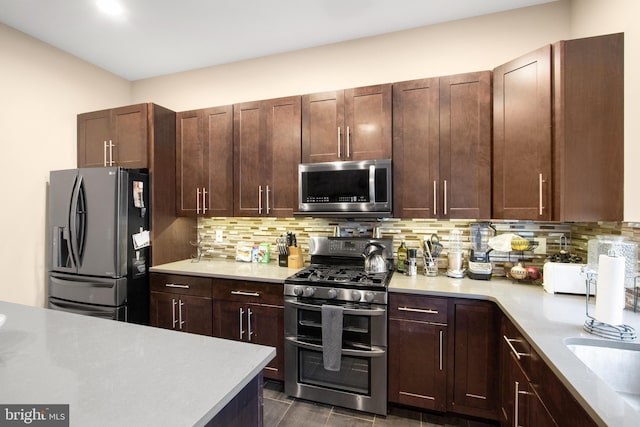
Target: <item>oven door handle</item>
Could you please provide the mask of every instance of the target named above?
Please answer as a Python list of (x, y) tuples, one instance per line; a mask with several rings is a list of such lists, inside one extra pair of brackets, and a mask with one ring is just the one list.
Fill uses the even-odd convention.
[[(347, 315), (366, 316), (382, 316), (386, 313), (386, 309), (381, 308), (365, 309), (354, 309), (344, 308), (342, 313)], [(286, 301), (285, 305), (289, 305), (294, 307), (312, 311), (321, 311), (321, 305), (307, 304), (296, 301)]]
[[(387, 353), (384, 349), (376, 347), (372, 347), (372, 350), (358, 350), (342, 349), (341, 351), (342, 355), (348, 356), (365, 357), (378, 357), (383, 356)], [(298, 347), (321, 352), (323, 351), (323, 346), (321, 345), (307, 343), (296, 339), (292, 337), (286, 337), (285, 339), (294, 345)]]

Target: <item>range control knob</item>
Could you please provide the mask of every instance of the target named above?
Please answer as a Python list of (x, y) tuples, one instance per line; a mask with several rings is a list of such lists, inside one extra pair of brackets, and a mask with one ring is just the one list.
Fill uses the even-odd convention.
[(298, 286), (295, 286), (292, 291), (295, 296), (299, 296), (298, 297), (303, 295), (303, 288)]
[(374, 293), (372, 292), (366, 292), (364, 296), (365, 301), (369, 303), (373, 302), (374, 300)]
[(332, 288), (327, 291), (327, 297), (330, 299), (335, 299), (337, 296), (337, 290)]
[(304, 287), (303, 296), (306, 297), (311, 297), (314, 295), (315, 291), (315, 289), (311, 287), (306, 287), (305, 289)]
[(354, 290), (353, 290), (351, 294), (352, 298), (352, 300), (356, 302), (360, 301), (361, 297), (361, 295), (360, 291)]

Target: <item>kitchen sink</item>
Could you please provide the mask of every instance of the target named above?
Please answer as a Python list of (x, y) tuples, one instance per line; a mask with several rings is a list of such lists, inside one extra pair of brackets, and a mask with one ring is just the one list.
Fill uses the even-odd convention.
[(636, 409), (640, 411), (640, 343), (614, 341), (595, 339), (573, 337), (564, 339), (564, 344), (591, 370), (623, 398)]

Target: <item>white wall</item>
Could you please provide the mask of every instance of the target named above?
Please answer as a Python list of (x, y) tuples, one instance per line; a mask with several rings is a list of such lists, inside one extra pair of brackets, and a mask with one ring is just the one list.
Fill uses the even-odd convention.
[(76, 167), (76, 114), (83, 112), (131, 103), (131, 83), (6, 26), (0, 23), (0, 124), (2, 153), (0, 157), (0, 198), (2, 205), (0, 212), (0, 264), (2, 275), (0, 282), (0, 300), (43, 306), (46, 293), (45, 280), (46, 276), (45, 241), (46, 195), (49, 170)]
[(540, 46), (568, 37), (570, 24), (570, 5), (568, 0), (511, 11), (331, 45), (137, 81), (133, 85), (133, 95), (136, 102), (151, 100), (176, 111), (230, 104), (240, 102), (344, 88), (489, 69)]

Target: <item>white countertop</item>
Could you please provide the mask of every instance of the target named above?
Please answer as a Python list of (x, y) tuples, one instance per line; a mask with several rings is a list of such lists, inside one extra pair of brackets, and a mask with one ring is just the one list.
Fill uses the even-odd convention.
[(275, 263), (238, 262), (229, 260), (203, 260), (196, 262), (189, 260), (183, 260), (151, 267), (149, 272), (175, 274), (243, 280), (277, 283), (282, 284), (285, 279), (301, 269), (295, 269), (284, 267), (280, 267)]
[(275, 357), (275, 348), (131, 324), (4, 302), (0, 301), (0, 313), (6, 315), (6, 322), (0, 329), (0, 404), (70, 404), (70, 426), (202, 426), (211, 419)]
[[(494, 301), (514, 323), (556, 374), (600, 425), (627, 427), (637, 427), (640, 413), (627, 403), (603, 381), (585, 366), (564, 344), (563, 339), (570, 337), (579, 337), (595, 339), (603, 339), (582, 330), (586, 318), (585, 297), (545, 293), (541, 286), (513, 283), (509, 280), (496, 278), (488, 281), (465, 279), (454, 279), (441, 275), (434, 277), (419, 275), (410, 277), (395, 273), (389, 286), (389, 292), (415, 293), (438, 296), (484, 299)], [(152, 272), (159, 272), (262, 281), (279, 283), (298, 270), (279, 267), (275, 264), (238, 263), (233, 261), (202, 261), (194, 264), (187, 260), (150, 268)], [(624, 323), (634, 327), (640, 335), (640, 314), (624, 310)], [(589, 312), (593, 315), (595, 310), (593, 304)]]

